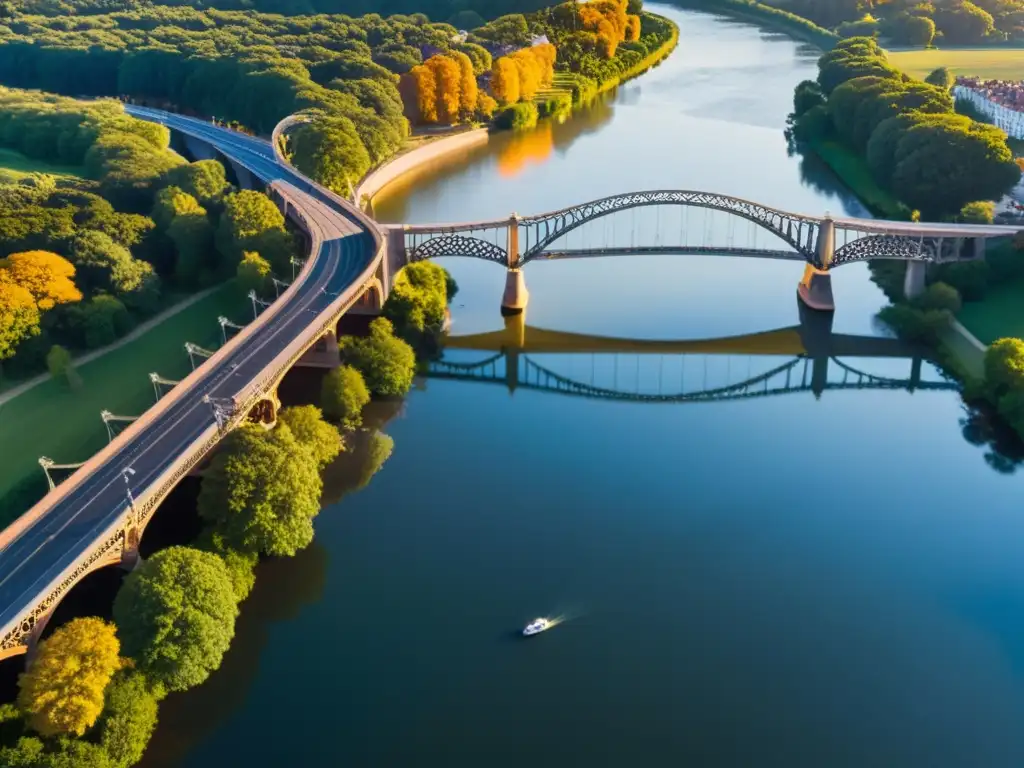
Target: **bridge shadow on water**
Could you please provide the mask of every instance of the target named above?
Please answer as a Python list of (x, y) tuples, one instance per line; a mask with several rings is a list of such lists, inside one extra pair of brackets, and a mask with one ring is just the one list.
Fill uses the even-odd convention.
[[(833, 334), (831, 315), (804, 310), (798, 326), (734, 337), (681, 340), (651, 340), (606, 337), (557, 331), (527, 326), (524, 314), (507, 317), (501, 331), (448, 338), (445, 346), (450, 353), (428, 365), (427, 378), (461, 380), (505, 385), (509, 390), (526, 389), (608, 400), (647, 402), (703, 402), (751, 398), (807, 391), (819, 396), (831, 389), (959, 390), (958, 384), (926, 364), (929, 350), (893, 338)], [(863, 371), (858, 357), (884, 363), (885, 373)], [(702, 376), (687, 378), (687, 359), (703, 362)], [(709, 376), (708, 359), (726, 361), (720, 377)], [(621, 375), (631, 366), (619, 364), (622, 359), (635, 363), (635, 374)], [(611, 360), (611, 375), (600, 370)], [(569, 360), (569, 372), (557, 363)], [(583, 359), (581, 374), (574, 363)], [(487, 355), (480, 359), (471, 350)]]

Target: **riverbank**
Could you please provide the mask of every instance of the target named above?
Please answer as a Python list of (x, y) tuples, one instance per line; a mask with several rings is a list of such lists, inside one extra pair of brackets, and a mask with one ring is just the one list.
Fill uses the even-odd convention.
[(837, 34), (795, 14), (752, 0), (674, 0), (674, 4), (681, 7), (721, 14), (761, 24), (786, 33), (798, 39), (828, 51), (840, 38)]
[[(365, 176), (355, 191), (355, 198), (362, 210), (372, 210), (373, 200), (386, 189), (397, 183), (411, 184), (419, 176), (427, 174), (460, 153), (466, 153), (487, 144), (495, 130), (494, 125), (451, 133), (432, 138), (391, 158)], [(608, 92), (628, 81), (641, 76), (664, 61), (678, 46), (680, 34), (679, 26), (671, 20), (657, 14), (644, 13), (669, 28), (669, 36), (659, 47), (634, 66), (614, 77), (598, 83), (595, 90), (580, 103), (574, 97), (573, 112), (588, 106), (595, 97)]]

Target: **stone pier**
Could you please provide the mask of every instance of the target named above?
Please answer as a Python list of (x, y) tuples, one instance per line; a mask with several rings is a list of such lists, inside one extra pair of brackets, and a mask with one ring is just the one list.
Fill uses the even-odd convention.
[(925, 291), (926, 283), (927, 263), (923, 261), (916, 261), (912, 260), (907, 262), (907, 266), (904, 283), (904, 296), (908, 299), (912, 299), (921, 295)]
[(501, 306), (502, 315), (521, 313), (525, 309), (528, 303), (529, 296), (524, 277), (519, 266), (519, 258), (520, 260), (518, 230), (519, 217), (514, 213), (508, 221), (508, 237), (507, 246), (508, 268)]
[(798, 295), (806, 306), (819, 311), (832, 312), (835, 308), (832, 290), (830, 268), (835, 253), (835, 227), (832, 218), (826, 215), (819, 227), (816, 245), (819, 267), (809, 264), (805, 268), (804, 274), (798, 286)]

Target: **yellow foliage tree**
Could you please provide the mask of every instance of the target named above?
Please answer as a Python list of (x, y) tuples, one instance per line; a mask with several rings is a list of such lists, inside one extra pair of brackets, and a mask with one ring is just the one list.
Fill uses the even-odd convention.
[(497, 102), (491, 95), (481, 90), (478, 95), (477, 104), (477, 114), (485, 119), (491, 118), (497, 108)]
[(490, 83), (491, 92), (496, 100), (502, 104), (514, 104), (520, 100), (520, 91), (519, 70), (515, 63), (508, 57), (501, 57), (494, 62)]
[(433, 70), (425, 65), (417, 65), (411, 69), (403, 79), (406, 84), (403, 89), (407, 94), (406, 108), (410, 118), (415, 122), (431, 124), (438, 122), (437, 103), (437, 84)]
[(34, 298), (30, 292), (13, 281), (6, 270), (0, 269), (0, 361), (13, 357), (16, 347), (25, 339), (40, 332), (40, 314)]
[(635, 15), (628, 16), (625, 39), (630, 42), (635, 42), (639, 40), (641, 35), (641, 21), (639, 16)]
[(69, 262), (55, 253), (40, 250), (15, 253), (0, 261), (0, 269), (4, 269), (13, 282), (29, 291), (40, 310), (50, 310), (57, 304), (81, 301), (82, 295), (74, 283), (75, 267)]
[(447, 56), (443, 55), (436, 55), (427, 60), (424, 65), (432, 71), (436, 82), (436, 109), (438, 122), (446, 124), (453, 124), (458, 122), (461, 103), (461, 74), (459, 64)]
[(531, 53), (531, 49), (524, 49), (514, 53), (510, 57), (518, 69), (519, 76), (520, 100), (527, 101), (532, 99), (540, 87), (543, 74), (542, 63)]
[(542, 70), (542, 77), (541, 81), (542, 85), (546, 87), (552, 85), (554, 74), (554, 69), (557, 58), (557, 50), (555, 46), (549, 43), (537, 45), (529, 49), (534, 57), (540, 62)]
[(120, 648), (114, 625), (97, 618), (79, 618), (58, 629), (51, 637), (40, 644), (37, 655), (31, 666), (19, 679), (18, 706), (27, 713), (30, 726), (44, 736), (71, 734), (80, 736), (95, 723), (103, 709), (104, 691), (112, 676), (124, 664), (119, 657)]
[(479, 96), (479, 91), (475, 74), (473, 68), (472, 60), (464, 53), (460, 51), (453, 51), (448, 54), (458, 64), (460, 72), (460, 109), (463, 119), (470, 120), (477, 111)]

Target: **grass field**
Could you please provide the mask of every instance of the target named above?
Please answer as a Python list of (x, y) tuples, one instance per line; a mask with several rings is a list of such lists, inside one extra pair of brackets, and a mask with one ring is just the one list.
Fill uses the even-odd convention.
[(213, 350), (221, 343), (217, 316), (224, 315), (241, 323), (251, 317), (248, 302), (237, 294), (233, 285), (226, 285), (127, 344), (80, 367), (81, 387), (73, 392), (64, 384), (49, 380), (0, 405), (0, 526), (5, 525), (34, 503), (46, 490), (45, 478), (37, 462), (40, 456), (47, 456), (59, 463), (83, 462), (107, 443), (107, 434), (99, 413), (105, 409), (120, 415), (137, 416), (154, 403), (154, 393), (148, 374), (153, 371), (173, 380), (183, 378), (191, 369), (183, 344), (189, 340)]
[(898, 219), (905, 218), (905, 211), (896, 198), (875, 182), (865, 161), (862, 157), (838, 142), (830, 141), (814, 141), (811, 148), (833, 171), (840, 179), (875, 215), (890, 219)]
[(84, 178), (84, 168), (77, 166), (58, 166), (31, 159), (13, 150), (0, 147), (0, 182), (6, 179), (17, 180), (33, 173), (43, 173), (58, 176), (67, 176), (79, 178)]
[(1024, 49), (996, 48), (950, 48), (923, 50), (889, 51), (888, 58), (893, 64), (912, 76), (923, 79), (931, 72), (937, 68), (945, 66), (953, 70), (957, 75), (974, 76), (990, 79), (1024, 80)]
[(1000, 338), (1007, 337), (1024, 338), (1024, 281), (1018, 280), (1007, 284), (990, 288), (983, 301), (965, 303), (957, 318), (979, 341), (987, 345)]

